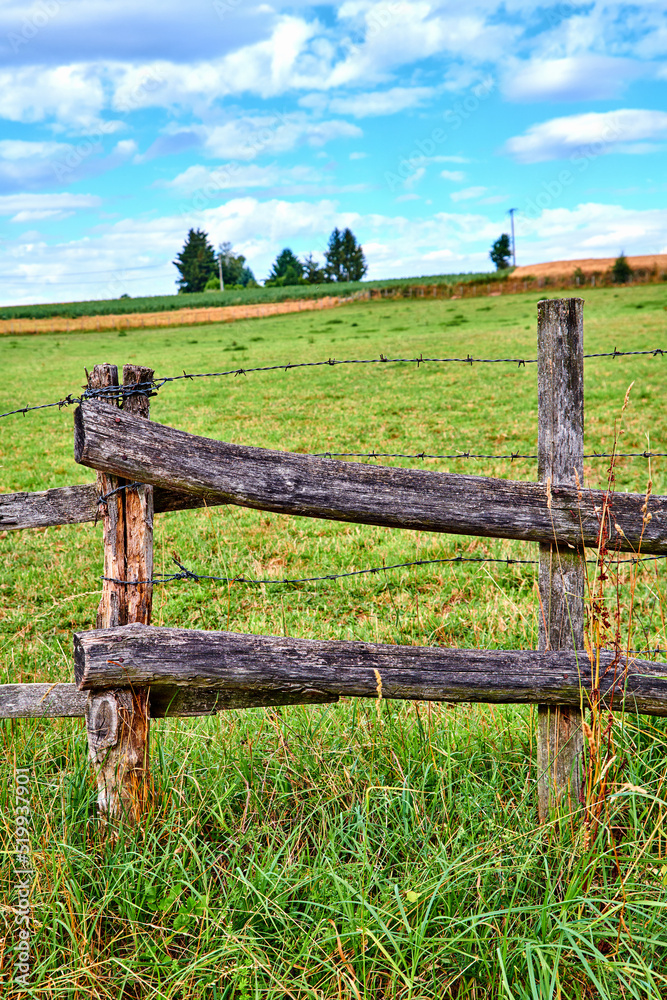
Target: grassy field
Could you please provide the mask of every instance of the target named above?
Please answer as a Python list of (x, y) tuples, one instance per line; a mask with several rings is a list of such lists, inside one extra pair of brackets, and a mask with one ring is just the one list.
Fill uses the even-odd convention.
[[(530, 708), (351, 702), (337, 705), (236, 712), (201, 720), (162, 720), (152, 724), (153, 805), (141, 829), (104, 843), (99, 834), (81, 721), (2, 723), (0, 996), (72, 1000), (200, 1000), (514, 998), (664, 998), (667, 994), (667, 835), (664, 826), (667, 728), (661, 719), (617, 717), (600, 752), (607, 767), (597, 826), (574, 817), (540, 828), (535, 815), (535, 712)], [(302, 369), (172, 383), (151, 402), (153, 419), (218, 439), (296, 451), (533, 453), (536, 449), (536, 366), (387, 364)], [(58, 398), (82, 386), (84, 365), (133, 361), (154, 366), (158, 375), (314, 360), (392, 356), (535, 357), (535, 293), (491, 300), (356, 303), (339, 309), (191, 329), (2, 338), (0, 411)], [(536, 566), (481, 563), (406, 569), (326, 583), (258, 586), (176, 583), (155, 588), (154, 624), (308, 637), (488, 648), (533, 648), (537, 641)], [(201, 573), (279, 578), (321, 575), (410, 560), (462, 555), (535, 558), (537, 546), (291, 518), (230, 507), (156, 516), (156, 573), (171, 572), (173, 555)], [(71, 680), (71, 633), (94, 624), (102, 567), (101, 526), (83, 525), (0, 535), (0, 682)], [(667, 451), (667, 415), (664, 404), (666, 357), (599, 358), (585, 363), (586, 450), (644, 450)], [(72, 411), (52, 409), (0, 420), (0, 490), (33, 490), (92, 480), (72, 459)], [(667, 285), (586, 291), (586, 352), (666, 347)], [(612, 613), (618, 595), (623, 636), (634, 646), (665, 645), (665, 563), (654, 561), (610, 574), (607, 597)], [(14, 767), (29, 769), (34, 867), (31, 986), (26, 990), (10, 987), (16, 960), (17, 875), (13, 867)], [(391, 460), (395, 464), (534, 480), (535, 461)], [(621, 459), (616, 488), (667, 493), (667, 460)], [(604, 487), (609, 461), (588, 460), (586, 485)], [(620, 423), (622, 400), (632, 382), (629, 404)]]
[(187, 308), (211, 308), (223, 305), (250, 305), (299, 299), (318, 298), (331, 295), (347, 296), (364, 290), (405, 288), (422, 285), (447, 285), (505, 280), (512, 271), (508, 270), (502, 272), (453, 274), (369, 281), (327, 283), (316, 285), (301, 285), (260, 287), (226, 291), (223, 295), (219, 292), (206, 292), (184, 295), (169, 295), (45, 304), (14, 306), (0, 306), (0, 319), (95, 316), (176, 310)]

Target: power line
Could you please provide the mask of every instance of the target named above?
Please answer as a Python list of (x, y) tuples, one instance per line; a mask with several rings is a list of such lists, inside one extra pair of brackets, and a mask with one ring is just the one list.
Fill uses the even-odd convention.
[[(94, 274), (112, 274), (122, 271), (153, 270), (168, 267), (171, 261), (160, 264), (114, 267), (101, 270), (77, 272), (65, 272), (54, 275), (58, 279), (70, 277), (74, 278)], [(10, 282), (15, 281), (19, 281), (23, 283), (35, 283), (44, 284), (38, 279), (32, 279), (19, 275), (6, 275), (0, 277), (0, 281)]]

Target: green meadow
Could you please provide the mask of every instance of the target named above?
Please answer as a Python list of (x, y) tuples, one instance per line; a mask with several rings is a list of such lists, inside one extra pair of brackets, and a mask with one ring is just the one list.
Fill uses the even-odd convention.
[[(667, 996), (666, 726), (662, 719), (626, 714), (605, 722), (604, 745), (590, 748), (606, 767), (593, 824), (580, 812), (539, 827), (536, 807), (535, 710), (529, 707), (350, 701), (334, 705), (229, 712), (205, 719), (156, 720), (151, 725), (152, 805), (140, 828), (103, 839), (95, 815), (95, 795), (82, 720), (0, 722), (0, 997), (5, 998), (136, 1000), (362, 1000), (660, 998)], [(537, 365), (390, 362), (261, 372), (167, 383), (150, 403), (153, 420), (222, 440), (298, 452), (535, 454), (537, 440)], [(149, 364), (159, 376), (328, 360), (419, 357), (536, 358), (536, 293), (495, 298), (359, 302), (328, 310), (192, 328), (0, 337), (0, 412), (77, 394), (96, 362)], [(536, 565), (478, 562), (402, 568), (326, 582), (259, 584), (175, 582), (154, 588), (153, 624), (265, 634), (478, 648), (529, 648), (537, 646)], [(347, 572), (411, 561), (452, 557), (537, 559), (537, 545), (293, 518), (228, 506), (155, 516), (155, 573), (172, 573), (174, 556), (200, 574), (281, 580)], [(0, 683), (72, 680), (72, 633), (94, 627), (102, 569), (101, 525), (86, 524), (0, 534)], [(586, 452), (667, 451), (666, 355), (589, 359), (585, 364)], [(0, 419), (0, 492), (33, 491), (94, 480), (73, 458), (72, 408), (54, 408)], [(667, 284), (585, 291), (585, 353), (667, 348)], [(612, 566), (605, 585), (607, 606), (631, 648), (667, 647), (665, 562)], [(29, 769), (33, 864), (30, 986), (16, 987), (15, 767)], [(516, 479), (536, 479), (535, 459), (350, 459)], [(667, 494), (667, 458), (619, 458), (614, 470), (614, 489)], [(585, 461), (585, 486), (603, 489), (609, 481), (609, 458)]]

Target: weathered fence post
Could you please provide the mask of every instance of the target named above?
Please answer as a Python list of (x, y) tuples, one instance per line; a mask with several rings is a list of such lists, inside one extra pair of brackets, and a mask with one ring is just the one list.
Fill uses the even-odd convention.
[[(89, 756), (96, 772), (99, 810), (103, 820), (125, 819), (132, 823), (137, 822), (146, 800), (148, 781), (149, 722), (147, 689), (112, 689), (89, 697), (86, 709)], [(104, 521), (104, 577), (102, 595), (97, 616), (97, 628), (107, 628), (137, 622), (150, 625), (153, 565), (153, 489), (150, 485), (123, 489), (108, 498), (102, 508)], [(112, 365), (97, 365), (89, 377), (89, 389), (118, 386), (118, 369)], [(149, 418), (149, 398), (147, 392), (124, 397), (123, 410), (134, 415)], [(152, 379), (154, 370), (134, 365), (125, 365), (123, 372), (123, 386), (129, 386)], [(128, 481), (98, 472), (97, 482), (101, 497), (126, 485)], [(149, 581), (130, 586), (113, 580)], [(118, 406), (118, 399), (109, 399), (104, 403)]]
[[(549, 499), (553, 489), (562, 484), (583, 484), (583, 299), (543, 300), (538, 303), (538, 479), (547, 485)], [(554, 543), (540, 545), (539, 568), (539, 650), (583, 649), (584, 598), (584, 571), (582, 552)], [(540, 822), (545, 821), (552, 810), (565, 798), (570, 808), (577, 808), (580, 793), (583, 742), (581, 713), (577, 708), (538, 706), (537, 756), (538, 774), (538, 807)]]

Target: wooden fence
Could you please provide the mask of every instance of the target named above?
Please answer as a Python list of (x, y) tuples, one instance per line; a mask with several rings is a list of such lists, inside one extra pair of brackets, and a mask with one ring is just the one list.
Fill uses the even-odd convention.
[[(234, 445), (192, 435), (149, 421), (149, 393), (131, 388), (154, 377), (151, 369), (125, 365), (121, 397), (82, 402), (75, 414), (75, 458), (97, 471), (97, 484), (0, 496), (0, 529), (10, 530), (96, 520), (100, 515), (100, 495), (104, 522), (105, 579), (95, 630), (74, 635), (75, 684), (0, 685), (0, 718), (84, 716), (102, 816), (139, 818), (147, 792), (149, 717), (208, 714), (222, 709), (337, 701), (340, 696), (538, 704), (538, 808), (543, 820), (566, 795), (569, 807), (577, 807), (582, 775), (582, 715), (593, 695), (610, 708), (667, 716), (667, 674), (663, 665), (606, 651), (600, 654), (601, 679), (594, 692), (589, 656), (584, 649), (584, 550), (606, 535), (608, 547), (635, 553), (667, 554), (667, 497), (615, 493), (612, 512), (608, 494), (583, 489), (583, 301), (573, 298), (538, 303), (538, 483), (364, 465)], [(519, 539), (539, 543), (539, 650), (462, 650), (299, 639), (151, 627), (153, 512), (230, 504), (302, 516), (459, 534)], [(100, 364), (88, 379), (92, 390), (118, 386), (117, 368)]]

